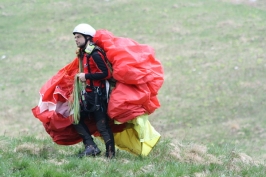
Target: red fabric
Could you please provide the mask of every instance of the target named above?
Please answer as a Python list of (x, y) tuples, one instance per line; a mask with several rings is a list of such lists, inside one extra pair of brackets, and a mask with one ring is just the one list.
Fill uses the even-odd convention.
[[(33, 115), (37, 118), (42, 122), (45, 129), (48, 134), (50, 135), (54, 142), (60, 145), (72, 145), (82, 141), (81, 137), (80, 136), (76, 131), (73, 126), (70, 118), (66, 118), (61, 115), (61, 114), (57, 113), (54, 111), (46, 111), (40, 114), (40, 110), (38, 106), (37, 106), (32, 109)], [(96, 126), (96, 122), (91, 118), (91, 119), (88, 118), (85, 122), (89, 129), (91, 133), (95, 136), (100, 136), (100, 134), (97, 130)], [(125, 124), (115, 125), (113, 121), (110, 121), (109, 124), (111, 128), (114, 133), (121, 132), (123, 131), (126, 125)]]
[[(75, 130), (70, 117), (64, 117), (59, 113), (54, 110), (49, 111), (48, 107), (45, 111), (41, 112), (39, 105), (32, 109), (32, 114), (42, 122), (44, 127), (47, 132), (51, 137), (55, 143), (62, 145), (70, 145), (75, 144), (82, 141), (79, 134)], [(54, 105), (58, 102), (64, 102), (68, 101), (73, 90), (74, 78), (78, 71), (78, 59), (76, 58), (69, 64), (59, 70), (59, 72), (52, 77), (44, 84), (40, 90), (40, 93), (42, 97), (41, 101), (48, 104)], [(92, 120), (87, 120), (86, 124), (87, 124), (91, 132), (95, 136), (101, 136), (97, 130), (95, 122)], [(118, 125), (114, 125), (113, 120), (110, 124), (111, 128), (114, 133), (123, 131), (125, 124)]]
[(155, 58), (153, 49), (147, 45), (139, 44), (133, 40), (128, 38), (115, 37), (113, 34), (105, 30), (98, 30), (94, 38), (94, 42), (99, 46), (104, 49), (108, 58), (113, 66), (113, 76), (118, 82), (115, 89), (112, 92), (108, 106), (108, 114), (111, 118), (123, 123), (133, 119), (137, 116), (147, 113), (150, 114), (160, 107), (159, 101), (157, 98), (157, 94), (164, 81), (163, 76), (163, 69), (161, 63)]
[(58, 101), (63, 101), (68, 99), (73, 90), (74, 77), (78, 71), (78, 60), (76, 57), (72, 62), (64, 67), (58, 71), (58, 73), (52, 77), (44, 84), (40, 90), (40, 94), (42, 95), (42, 101), (45, 101), (55, 103)]
[[(149, 46), (139, 44), (132, 40), (127, 38), (121, 38), (115, 37), (109, 32), (105, 30), (98, 30), (94, 38), (95, 42), (106, 51), (107, 56), (113, 66), (113, 76), (118, 81), (115, 88), (111, 94), (108, 106), (108, 114), (112, 119), (110, 123), (111, 128), (114, 133), (123, 131), (126, 124), (115, 125), (114, 120), (124, 123), (137, 117), (145, 113), (151, 114), (156, 109), (160, 107), (160, 106), (157, 96), (158, 91), (163, 83), (163, 69), (161, 63), (155, 59), (153, 50)], [(71, 145), (80, 142), (81, 138), (76, 132), (72, 124), (70, 117), (66, 117), (63, 113), (55, 109), (55, 107), (61, 105), (58, 103), (66, 103), (70, 97), (73, 90), (74, 77), (78, 71), (78, 60), (76, 57), (72, 62), (61, 69), (51, 78), (44, 84), (40, 90), (41, 99), (39, 105), (33, 108), (32, 111), (33, 115), (41, 121), (44, 127), (47, 132), (57, 144), (66, 145)], [(86, 123), (94, 136), (98, 136), (100, 135), (96, 128), (95, 122), (89, 119)]]

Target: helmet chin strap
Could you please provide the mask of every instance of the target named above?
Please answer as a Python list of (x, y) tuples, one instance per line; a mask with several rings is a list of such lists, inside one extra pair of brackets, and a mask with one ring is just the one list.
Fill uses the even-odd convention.
[(89, 41), (88, 36), (87, 36), (83, 34), (81, 35), (83, 35), (85, 39), (85, 43), (81, 46), (80, 47), (80, 48), (85, 49), (86, 46)]

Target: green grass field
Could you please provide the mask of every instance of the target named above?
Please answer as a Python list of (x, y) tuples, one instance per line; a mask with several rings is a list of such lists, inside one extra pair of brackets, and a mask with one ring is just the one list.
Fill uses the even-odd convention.
[[(44, 0), (0, 0), (0, 105), (0, 176), (99, 176), (193, 176), (197, 177), (206, 176), (264, 176), (266, 172), (265, 168), (266, 152), (266, 93), (266, 55), (264, 51), (266, 47), (266, 3), (261, 0), (254, 1), (244, 0), (164, 0), (102, 0), (98, 1)], [(152, 46), (155, 50), (157, 59), (162, 62), (165, 73), (165, 82), (159, 93), (161, 108), (150, 116), (150, 122), (163, 137), (148, 157), (138, 157), (119, 150), (116, 160), (108, 161), (103, 157), (79, 159), (72, 155), (82, 149), (81, 144), (73, 146), (59, 146), (53, 143), (40, 122), (32, 115), (31, 110), (39, 101), (39, 90), (44, 83), (61, 68), (74, 59), (76, 47), (73, 39), (72, 30), (78, 23), (89, 23), (97, 29), (106, 29), (112, 32), (115, 36), (128, 37), (140, 43)]]

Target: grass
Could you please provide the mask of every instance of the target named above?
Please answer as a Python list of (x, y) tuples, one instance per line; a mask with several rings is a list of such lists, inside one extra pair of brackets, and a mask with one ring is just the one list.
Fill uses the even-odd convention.
[[(175, 1), (171, 0), (161, 1), (157, 0), (149, 1), (134, 0), (98, 1), (93, 0), (86, 4), (82, 1), (42, 1), (19, 1), (1, 0), (0, 5), (0, 76), (0, 118), (1, 122), (0, 135), (0, 149), (1, 153), (0, 172), (1, 176), (184, 176), (265, 176), (264, 162), (266, 158), (265, 141), (266, 132), (265, 127), (265, 72), (266, 62), (265, 57), (266, 3), (261, 1), (252, 4), (247, 0), (238, 1), (228, 0), (208, 0), (204, 1), (194, 0), (187, 1), (183, 0)], [(111, 163), (102, 157), (80, 159), (71, 156), (82, 149), (81, 145), (69, 146), (58, 146), (53, 143), (38, 120), (34, 118), (30, 110), (38, 103), (39, 96), (38, 92), (42, 84), (60, 69), (75, 57), (75, 45), (73, 40), (72, 31), (75, 25), (86, 21), (98, 29), (107, 29), (117, 36), (129, 37), (141, 43), (148, 44), (154, 48), (158, 59), (162, 62), (165, 72), (165, 82), (158, 95), (161, 103), (161, 108), (150, 116), (150, 120), (155, 129), (162, 134), (162, 139), (149, 156), (145, 158), (137, 157), (122, 151), (118, 153), (117, 158)]]
[(251, 157), (239, 152), (231, 152), (229, 149), (223, 148), (216, 149), (219, 154), (209, 153), (206, 146), (194, 144), (183, 144), (175, 145), (168, 141), (161, 141), (155, 148), (148, 157), (145, 158), (132, 155), (122, 151), (118, 151), (118, 157), (110, 161), (101, 156), (93, 158), (86, 158), (80, 159), (73, 155), (82, 147), (79, 145), (75, 145), (76, 148), (65, 146), (59, 146), (51, 143), (49, 139), (39, 139), (24, 136), (19, 139), (13, 139), (10, 142), (9, 138), (1, 137), (1, 141), (5, 143), (8, 147), (1, 147), (1, 158), (9, 161), (1, 161), (0, 170), (1, 174), (5, 176), (188, 176), (198, 176), (202, 175), (213, 176), (233, 176), (237, 175), (250, 176), (262, 176), (265, 172), (264, 166), (259, 162), (253, 161)]

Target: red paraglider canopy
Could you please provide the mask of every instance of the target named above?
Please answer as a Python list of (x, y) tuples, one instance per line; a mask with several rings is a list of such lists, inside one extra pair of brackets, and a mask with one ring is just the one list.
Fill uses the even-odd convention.
[[(160, 107), (159, 101), (157, 97), (158, 92), (163, 83), (163, 69), (161, 63), (155, 58), (153, 49), (147, 45), (139, 44), (131, 39), (112, 36), (112, 33), (105, 30), (98, 30), (94, 38), (94, 42), (99, 46), (104, 49), (108, 58), (112, 64), (114, 72), (113, 71), (113, 76), (117, 81), (116, 86), (112, 92), (108, 104), (108, 114), (111, 119), (110, 124), (114, 133), (116, 133), (124, 131), (127, 122), (134, 119), (138, 116), (145, 114), (150, 114)], [(57, 144), (66, 145), (71, 145), (80, 142), (81, 140), (80, 136), (76, 133), (72, 124), (71, 117), (68, 106), (68, 101), (73, 90), (74, 78), (78, 71), (78, 60), (76, 57), (72, 62), (61, 69), (43, 85), (40, 91), (40, 100), (38, 105), (32, 109), (33, 115), (42, 122), (47, 132)], [(91, 118), (86, 123), (94, 136), (98, 136), (100, 135), (96, 128), (95, 123)], [(123, 124), (114, 124), (114, 120)]]
[(163, 69), (161, 63), (154, 56), (154, 51), (150, 46), (141, 44), (127, 38), (116, 37), (111, 33), (106, 30), (98, 30), (94, 38), (94, 42), (106, 52), (107, 57), (112, 64), (113, 68), (113, 76), (118, 82), (115, 89), (112, 92), (108, 106), (108, 113), (111, 118), (123, 123), (133, 119), (136, 117), (145, 113), (150, 114), (160, 107), (159, 101), (157, 98), (157, 94), (163, 83)]

